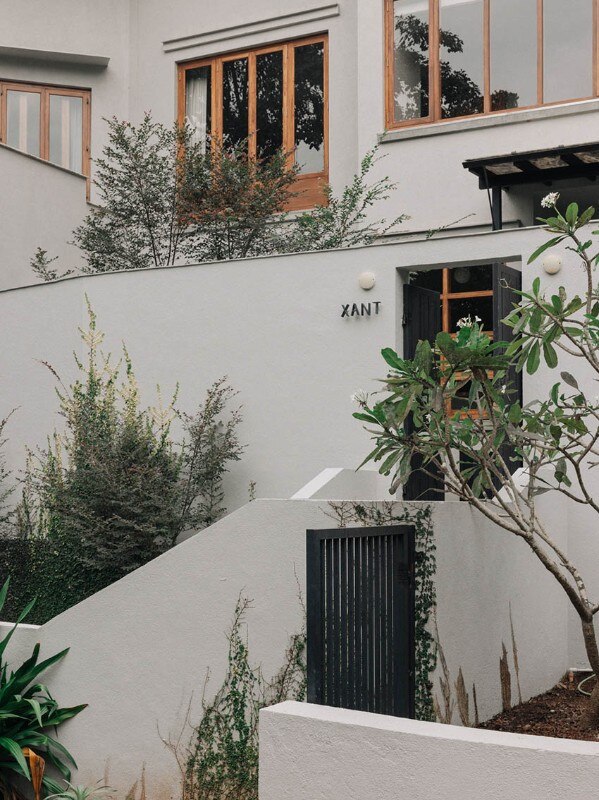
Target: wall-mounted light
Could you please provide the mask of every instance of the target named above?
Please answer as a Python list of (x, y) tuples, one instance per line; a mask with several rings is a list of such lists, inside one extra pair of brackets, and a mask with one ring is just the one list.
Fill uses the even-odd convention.
[(557, 273), (561, 270), (563, 262), (561, 256), (554, 254), (549, 254), (543, 259), (542, 264), (544, 271), (548, 274), (552, 275)]
[(363, 290), (368, 291), (374, 287), (376, 280), (374, 273), (370, 272), (364, 272), (359, 275), (359, 285)]

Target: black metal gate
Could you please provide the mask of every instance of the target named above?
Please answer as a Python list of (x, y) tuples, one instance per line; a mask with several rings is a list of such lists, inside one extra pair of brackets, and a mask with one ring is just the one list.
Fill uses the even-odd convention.
[(307, 634), (308, 702), (397, 716), (414, 717), (414, 529), (410, 526), (383, 527), (307, 531)]

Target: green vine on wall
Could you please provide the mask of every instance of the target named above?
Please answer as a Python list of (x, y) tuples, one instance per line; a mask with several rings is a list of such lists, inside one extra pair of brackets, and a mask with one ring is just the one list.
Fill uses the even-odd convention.
[(435, 576), (436, 572), (436, 550), (431, 505), (408, 505), (391, 502), (375, 503), (330, 502), (331, 513), (326, 515), (337, 521), (339, 528), (351, 525), (370, 526), (413, 525), (415, 530), (415, 697), (415, 713), (417, 720), (432, 721), (436, 719), (433, 703), (431, 676), (437, 665), (437, 646), (429, 625), (436, 606)]

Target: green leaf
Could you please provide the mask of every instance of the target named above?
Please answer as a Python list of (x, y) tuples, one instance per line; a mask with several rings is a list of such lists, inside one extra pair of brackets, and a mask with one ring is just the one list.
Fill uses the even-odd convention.
[(558, 364), (558, 358), (557, 353), (554, 347), (548, 342), (544, 340), (543, 345), (543, 353), (547, 364), (549, 368), (554, 369)]
[[(551, 239), (547, 242), (538, 248), (529, 258), (527, 263), (530, 264), (534, 262), (540, 255), (550, 248), (555, 246), (561, 242), (566, 237), (562, 236), (558, 236)], [(533, 291), (535, 295), (539, 292), (540, 282), (539, 278), (536, 278), (533, 284)], [(535, 290), (535, 284), (538, 280), (538, 285)]]
[(510, 406), (508, 412), (508, 419), (512, 424), (517, 425), (521, 423), (523, 418), (521, 406), (517, 403)]
[(579, 385), (575, 378), (568, 372), (564, 371), (560, 373), (560, 375), (563, 381), (574, 389), (579, 390)]
[(386, 348), (381, 351), (382, 356), (386, 363), (394, 369), (398, 370), (402, 370), (405, 363), (392, 348)]
[(23, 754), (22, 749), (14, 740), (4, 736), (0, 736), (0, 748), (3, 748), (11, 754), (25, 777), (29, 780), (31, 780), (30, 772), (25, 758)]
[(575, 226), (577, 221), (578, 217), (579, 208), (577, 203), (573, 202), (568, 205), (566, 212), (566, 220), (570, 226)]
[(526, 368), (527, 372), (531, 375), (535, 373), (538, 369), (540, 364), (540, 347), (538, 341), (534, 341), (532, 345), (528, 356), (526, 364)]

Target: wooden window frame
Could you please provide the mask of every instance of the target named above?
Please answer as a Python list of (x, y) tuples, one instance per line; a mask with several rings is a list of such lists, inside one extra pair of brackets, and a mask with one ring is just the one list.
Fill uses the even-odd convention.
[(86, 177), (87, 189), (87, 198), (89, 199), (91, 168), (91, 90), (77, 88), (0, 79), (0, 143), (5, 144), (7, 139), (7, 99), (8, 91), (30, 92), (40, 94), (40, 107), (39, 158), (63, 169), (65, 168), (50, 161), (50, 96), (78, 97), (82, 99), (82, 174)]
[(217, 141), (222, 141), (223, 95), (222, 75), (224, 63), (244, 58), (248, 59), (248, 141), (250, 157), (256, 158), (257, 140), (256, 62), (258, 56), (282, 51), (283, 63), (283, 148), (289, 155), (290, 164), (293, 164), (295, 145), (295, 95), (294, 52), (296, 48), (312, 44), (323, 44), (323, 82), (324, 90), (323, 119), (324, 136), (323, 171), (298, 174), (294, 189), (299, 194), (289, 201), (286, 210), (298, 210), (308, 208), (325, 201), (324, 189), (329, 179), (329, 118), (328, 49), (328, 34), (324, 33), (244, 50), (223, 53), (217, 56), (181, 62), (177, 66), (177, 119), (180, 126), (185, 120), (185, 102), (186, 74), (188, 70), (204, 67), (211, 67), (211, 136)]
[(385, 126), (388, 130), (461, 120), (574, 103), (599, 97), (599, 0), (593, 0), (593, 45), (592, 50), (593, 94), (588, 96), (544, 103), (544, 0), (537, 0), (537, 104), (516, 107), (511, 109), (491, 110), (491, 0), (483, 0), (483, 55), (484, 109), (482, 113), (445, 118), (441, 114), (440, 34), (441, 0), (428, 0), (429, 6), (429, 112), (426, 117), (399, 121), (395, 119), (394, 78), (395, 57), (394, 50), (394, 0), (384, 0), (385, 53), (384, 60), (385, 84)]

